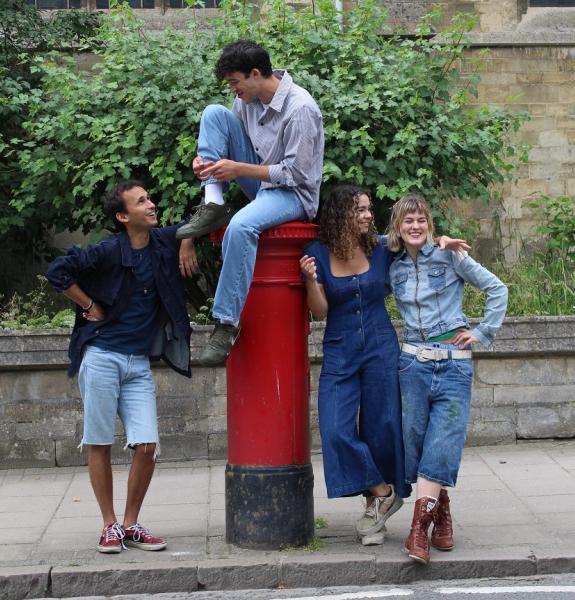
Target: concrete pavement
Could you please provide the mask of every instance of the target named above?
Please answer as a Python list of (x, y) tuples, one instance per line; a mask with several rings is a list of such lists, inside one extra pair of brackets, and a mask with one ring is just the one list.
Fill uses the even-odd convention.
[[(383, 546), (362, 547), (355, 538), (353, 523), (363, 510), (359, 498), (327, 500), (320, 455), (312, 456), (315, 476), (315, 518), (326, 527), (317, 529), (317, 538), (309, 548), (269, 552), (242, 550), (224, 543), (224, 462), (159, 463), (141, 514), (141, 522), (157, 534), (168, 538), (168, 548), (161, 552), (144, 552), (133, 548), (118, 555), (101, 555), (95, 549), (102, 524), (85, 467), (0, 470), (0, 598), (8, 600), (27, 598), (251, 588), (294, 587), (404, 583), (420, 579), (442, 579), (575, 572), (575, 440), (500, 446), (466, 448), (457, 488), (451, 494), (457, 548), (449, 553), (432, 552), (432, 563), (426, 567), (413, 563), (400, 551), (411, 521), (412, 499), (388, 521), (386, 540)], [(123, 508), (128, 467), (114, 466), (116, 509)]]

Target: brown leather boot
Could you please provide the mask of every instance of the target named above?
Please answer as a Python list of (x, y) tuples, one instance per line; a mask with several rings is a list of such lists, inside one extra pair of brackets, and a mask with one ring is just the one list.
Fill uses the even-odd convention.
[(411, 558), (426, 565), (429, 561), (429, 547), (428, 530), (433, 518), (433, 514), (437, 501), (429, 497), (423, 497), (416, 501), (410, 533), (405, 542), (405, 549)]
[(452, 521), (450, 511), (450, 502), (448, 494), (446, 490), (442, 489), (440, 493), (436, 507), (433, 514), (433, 522), (434, 524), (431, 536), (431, 545), (435, 548), (442, 551), (449, 551), (453, 549), (454, 545)]

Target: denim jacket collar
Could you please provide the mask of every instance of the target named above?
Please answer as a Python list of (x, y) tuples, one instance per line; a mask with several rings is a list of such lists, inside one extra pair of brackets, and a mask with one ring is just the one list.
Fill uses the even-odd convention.
[[(425, 256), (426, 256), (430, 255), (433, 250), (435, 246), (426, 242), (420, 249), (418, 252), (420, 252)], [(400, 252), (398, 256), (399, 259), (402, 259), (408, 254), (406, 249), (404, 247)]]
[(476, 262), (468, 255), (460, 256), (450, 251), (443, 251), (437, 246), (425, 243), (417, 254), (417, 261), (408, 260), (407, 252), (402, 252), (390, 267), (390, 280), (399, 311), (405, 323), (405, 340), (410, 343), (423, 342), (431, 338), (461, 327), (468, 327), (468, 321), (462, 309), (464, 283), (467, 282), (487, 293), (484, 317), (478, 326), (473, 329), (474, 336), (487, 348), (491, 343), (504, 318), (507, 302), (507, 290), (504, 284), (493, 274)]

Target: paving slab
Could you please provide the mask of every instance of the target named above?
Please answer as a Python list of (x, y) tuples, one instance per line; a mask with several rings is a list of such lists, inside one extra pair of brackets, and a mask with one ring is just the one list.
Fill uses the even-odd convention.
[[(225, 464), (221, 461), (199, 461), (159, 464), (143, 508), (140, 519), (156, 533), (168, 537), (169, 547), (163, 552), (143, 552), (133, 548), (118, 555), (101, 555), (95, 549), (102, 523), (85, 467), (54, 469), (20, 469), (0, 471), (0, 533), (4, 542), (0, 550), (0, 589), (9, 591), (8, 598), (56, 597), (252, 588), (406, 583), (422, 579), (450, 579), (491, 576), (512, 576), (575, 572), (575, 551), (572, 500), (575, 489), (575, 441), (553, 441), (505, 446), (466, 448), (457, 488), (450, 493), (455, 527), (456, 549), (446, 554), (432, 550), (432, 562), (425, 567), (414, 563), (401, 550), (410, 525), (414, 499), (407, 499), (404, 507), (388, 521), (384, 545), (365, 547), (358, 542), (353, 525), (363, 509), (359, 497), (328, 500), (323, 478), (321, 454), (311, 456), (315, 477), (315, 516), (322, 526), (316, 530), (316, 539), (308, 547), (265, 552), (238, 548), (225, 542)], [(123, 510), (128, 467), (114, 466), (115, 500), (119, 511)]]

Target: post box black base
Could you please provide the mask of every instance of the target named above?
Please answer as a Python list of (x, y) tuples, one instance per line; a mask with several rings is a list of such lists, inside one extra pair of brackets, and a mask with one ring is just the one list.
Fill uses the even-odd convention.
[(313, 473), (311, 464), (273, 467), (241, 466), (228, 464), (226, 468), (226, 541), (239, 547), (252, 549), (273, 550), (291, 546), (297, 547), (309, 543), (314, 535), (313, 486)]

